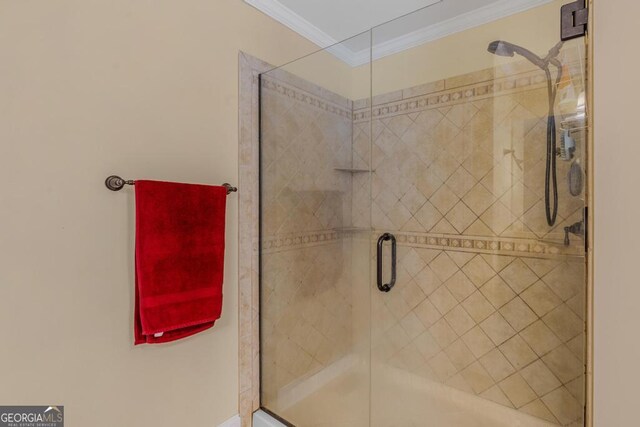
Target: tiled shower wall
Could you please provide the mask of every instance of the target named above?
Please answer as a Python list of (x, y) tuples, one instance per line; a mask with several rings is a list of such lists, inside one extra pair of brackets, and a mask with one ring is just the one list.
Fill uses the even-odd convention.
[[(372, 169), (372, 219), (375, 236), (388, 231), (395, 233), (399, 243), (397, 286), (388, 294), (374, 292), (372, 301), (373, 363), (387, 365), (439, 382), (560, 425), (582, 425), (584, 399), (585, 267), (581, 239), (573, 238), (569, 248), (562, 245), (562, 228), (582, 219), (583, 199), (569, 194), (566, 178), (569, 163), (558, 162), (559, 211), (556, 226), (550, 229), (546, 222), (544, 207), (544, 173), (546, 145), (547, 90), (544, 74), (538, 71), (524, 71), (514, 75), (508, 70), (494, 69), (379, 96), (371, 109), (366, 102), (356, 102), (354, 133), (354, 166)], [(367, 177), (354, 176), (354, 225), (363, 217), (370, 203), (357, 195), (367, 193)], [(579, 75), (579, 66), (571, 70)]]
[[(262, 81), (262, 125), (263, 255), (261, 320), (262, 324), (262, 397), (264, 406), (277, 405), (278, 394), (353, 351), (354, 294), (351, 273), (352, 240), (344, 229), (356, 229), (354, 239), (369, 235), (356, 232), (359, 227), (368, 230), (372, 219), (375, 238), (387, 230), (397, 235), (399, 246), (397, 287), (387, 294), (372, 292), (373, 363), (388, 365), (561, 425), (582, 425), (584, 398), (584, 311), (585, 274), (581, 240), (573, 237), (571, 247), (562, 246), (562, 228), (581, 219), (583, 200), (569, 195), (565, 178), (569, 164), (558, 162), (560, 212), (554, 229), (546, 224), (543, 199), (547, 97), (544, 74), (524, 68), (517, 71), (492, 69), (375, 97), (372, 108), (364, 101), (352, 102), (283, 72)], [(371, 197), (368, 173), (348, 173), (335, 168), (371, 169)], [(580, 66), (570, 70), (579, 76)], [(582, 81), (574, 79), (578, 91)]]
[[(354, 114), (354, 166), (372, 169), (373, 226), (377, 229), (469, 236), (497, 236), (506, 238), (561, 239), (563, 226), (582, 219), (583, 199), (569, 195), (566, 177), (571, 163), (558, 161), (559, 207), (556, 225), (550, 229), (546, 222), (544, 211), (544, 182), (546, 147), (547, 85), (544, 75), (540, 70), (493, 78), (500, 70), (488, 70), (376, 97), (373, 109), (361, 106), (367, 102), (357, 102)], [(356, 197), (353, 210), (355, 225), (370, 204)], [(356, 177), (354, 194), (363, 194), (368, 177)], [(580, 66), (571, 68), (574, 74), (580, 75)], [(573, 80), (580, 90), (581, 79), (577, 77)], [(369, 143), (371, 131), (373, 144)]]
[(262, 375), (262, 402), (268, 409), (279, 410), (282, 404), (280, 393), (350, 353), (352, 337), (352, 315), (349, 244), (342, 239), (342, 231), (351, 219), (351, 176), (334, 170), (351, 163), (352, 115), (352, 102), (304, 81), (284, 71), (275, 71), (262, 78), (261, 150), (262, 184), (262, 264), (261, 287)]
[(373, 363), (391, 366), (522, 411), (561, 425), (582, 425), (584, 398), (584, 261), (580, 259), (547, 259), (434, 249), (402, 244), (398, 255), (398, 282), (390, 294), (374, 293), (372, 304), (374, 332)]

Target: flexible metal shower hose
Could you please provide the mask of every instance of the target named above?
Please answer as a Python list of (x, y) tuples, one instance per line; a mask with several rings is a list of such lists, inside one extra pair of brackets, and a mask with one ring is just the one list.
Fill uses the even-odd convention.
[[(558, 73), (554, 84), (553, 85), (551, 73), (548, 66), (544, 69), (547, 79), (548, 88), (549, 108), (547, 123), (547, 151), (545, 175), (545, 205), (546, 219), (549, 226), (553, 226), (556, 221), (558, 210), (558, 191), (557, 176), (556, 153), (556, 140), (557, 136), (556, 129), (556, 124), (554, 108), (558, 85), (562, 77), (562, 67), (558, 67)], [(551, 197), (553, 197), (553, 207), (551, 204)]]

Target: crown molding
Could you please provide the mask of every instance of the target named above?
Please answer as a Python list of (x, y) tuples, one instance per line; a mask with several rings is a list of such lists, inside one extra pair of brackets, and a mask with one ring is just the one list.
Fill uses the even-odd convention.
[(338, 41), (299, 15), (276, 0), (243, 0), (248, 4), (269, 16), (312, 42), (323, 49), (328, 49), (331, 53), (351, 66), (355, 66), (359, 64), (353, 63), (354, 56), (354, 52), (343, 46), (338, 44)]
[(488, 5), (435, 24), (425, 27), (396, 38), (374, 45), (372, 55), (368, 48), (353, 53), (349, 63), (353, 66), (363, 65), (369, 62), (369, 58), (378, 59), (401, 52), (438, 39), (479, 26), (552, 2), (554, 0), (499, 0)]
[(417, 30), (373, 46), (373, 53), (368, 48), (354, 52), (311, 23), (276, 0), (243, 0), (247, 3), (291, 29), (332, 54), (353, 67), (363, 65), (369, 62), (371, 58), (378, 59), (460, 32), (552, 2), (554, 0), (498, 0), (488, 5), (452, 18)]

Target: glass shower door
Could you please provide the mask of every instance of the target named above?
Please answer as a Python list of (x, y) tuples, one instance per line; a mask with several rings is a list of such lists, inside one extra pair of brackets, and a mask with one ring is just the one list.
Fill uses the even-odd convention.
[(261, 75), (260, 181), (261, 263), (260, 315), (261, 335), (261, 404), (263, 408), (297, 426), (369, 426), (370, 280), (370, 173), (367, 156), (369, 141), (368, 118), (354, 125), (352, 119), (353, 105), (364, 106), (366, 101), (354, 104), (354, 93), (369, 93), (370, 83), (367, 74), (354, 79), (353, 68), (339, 57), (352, 47), (368, 49), (371, 34), (366, 33), (268, 72)]
[[(372, 267), (380, 260), (383, 285), (390, 281), (395, 267), (395, 287), (379, 289), (374, 275), (371, 282), (371, 426), (509, 426), (584, 425), (585, 389), (585, 254), (584, 245), (587, 148), (585, 89), (585, 40), (580, 38), (560, 44), (560, 3), (553, 1), (485, 24), (486, 7), (459, 17), (452, 2), (444, 2), (372, 29), (372, 108), (354, 111), (354, 125), (371, 117)], [(375, 242), (382, 237), (382, 254), (377, 256)], [(396, 256), (391, 253), (393, 239), (396, 243)]]
[(584, 426), (585, 403), (586, 258), (585, 253), (588, 113), (585, 81), (587, 62), (584, 37), (559, 43), (560, 2), (552, 1), (531, 9), (477, 1), (465, 12), (458, 8), (462, 2), (441, 2), (263, 74), (260, 91), (260, 242), (261, 407), (299, 427), (342, 426), (419, 427)]

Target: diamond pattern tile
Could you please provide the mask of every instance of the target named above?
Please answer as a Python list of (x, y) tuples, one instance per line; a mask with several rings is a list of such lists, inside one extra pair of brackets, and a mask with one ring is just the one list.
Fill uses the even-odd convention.
[(482, 330), (479, 326), (475, 326), (475, 327), (466, 333), (462, 338), (465, 343), (470, 350), (476, 358), (479, 358), (491, 350), (495, 348), (492, 342)]
[(502, 315), (516, 331), (520, 331), (539, 318), (536, 315), (524, 302), (520, 297), (516, 297), (508, 303), (503, 306), (499, 311)]
[(480, 183), (477, 183), (470, 191), (466, 193), (462, 200), (478, 217), (484, 213), (496, 200), (495, 196)]
[(478, 323), (485, 319), (495, 311), (495, 309), (491, 303), (484, 296), (480, 291), (476, 291), (465, 300), (462, 304), (465, 309), (474, 320)]
[(465, 230), (474, 222), (476, 218), (472, 211), (462, 202), (458, 202), (446, 215), (445, 217), (450, 224), (460, 233), (461, 233)]
[(550, 422), (555, 424), (559, 423), (555, 417), (546, 406), (540, 399), (537, 399), (520, 408), (519, 410), (533, 416)]
[(453, 191), (444, 183), (430, 198), (431, 203), (435, 206), (442, 215), (447, 215), (445, 214), (458, 203), (458, 199)]
[(542, 396), (559, 387), (561, 383), (549, 369), (541, 360), (538, 360), (521, 370), (521, 374), (531, 388), (535, 391), (538, 396)]
[(464, 266), (462, 270), (473, 283), (478, 287), (482, 286), (485, 283), (491, 278), (495, 276), (495, 272), (491, 266), (479, 255), (477, 255), (468, 263)]
[(514, 367), (518, 370), (520, 370), (538, 358), (533, 351), (519, 335), (515, 335), (499, 347), (500, 350)]
[(573, 338), (584, 331), (584, 323), (565, 303), (557, 307), (551, 312), (544, 316), (543, 320), (548, 327), (564, 342), (568, 342)]
[(521, 294), (522, 299), (526, 302), (528, 306), (532, 308), (535, 313), (539, 316), (543, 316), (556, 307), (562, 302), (542, 281), (538, 281)]
[(414, 279), (418, 285), (427, 296), (431, 295), (435, 290), (439, 288), (442, 283), (441, 279), (438, 277), (430, 266), (427, 266), (415, 275)]
[(497, 382), (501, 381), (510, 375), (515, 372), (515, 368), (511, 365), (504, 355), (496, 348), (495, 348), (480, 358), (481, 364), (485, 367), (493, 379)]
[(459, 372), (475, 361), (475, 357), (462, 339), (458, 339), (448, 347), (445, 351), (453, 365), (454, 365)]
[(445, 348), (447, 347), (456, 340), (458, 336), (445, 319), (441, 319), (432, 326), (429, 331), (436, 341), (441, 348)]
[(461, 372), (463, 377), (472, 388), (476, 394), (479, 394), (491, 387), (494, 383), (491, 377), (488, 373), (480, 363), (476, 361)]
[(446, 252), (442, 252), (441, 254), (436, 257), (430, 266), (434, 273), (441, 279), (439, 280), (445, 281), (458, 271), (458, 268), (455, 263), (451, 258)]
[(423, 300), (413, 311), (417, 317), (426, 328), (430, 327), (438, 321), (442, 317), (440, 313), (432, 303), (427, 299)]
[(505, 394), (517, 409), (532, 401), (537, 397), (535, 393), (519, 373), (515, 373), (501, 382), (500, 383), (500, 387)]
[(456, 374), (457, 370), (456, 368), (448, 357), (445, 352), (440, 352), (429, 361), (430, 366), (433, 370), (441, 382), (444, 382), (451, 377)]
[(517, 259), (499, 273), (503, 280), (517, 293), (521, 293), (538, 279), (534, 272), (526, 266), (526, 264), (521, 259)]
[(452, 191), (459, 199), (463, 198), (466, 193), (473, 188), (476, 182), (473, 176), (463, 167), (459, 167), (449, 178), (446, 182), (447, 185)]
[[(542, 400), (561, 424), (566, 425), (577, 419), (581, 418), (583, 409), (582, 405), (576, 401), (566, 388), (560, 387), (543, 397)], [(579, 425), (583, 425), (581, 421)]]
[[(273, 214), (264, 218), (264, 231), (273, 236), (357, 226), (387, 231), (409, 231), (415, 234), (414, 241), (399, 241), (398, 280), (391, 293), (372, 295), (373, 357), (393, 366), (555, 423), (569, 424), (581, 420), (584, 334), (584, 263), (580, 260), (551, 259), (549, 252), (537, 258), (511, 257), (490, 253), (490, 248), (465, 247), (454, 253), (424, 241), (430, 235), (451, 239), (462, 236), (497, 237), (517, 245), (523, 239), (562, 239), (562, 227), (580, 213), (581, 202), (561, 192), (559, 226), (551, 231), (544, 218), (544, 143), (545, 88), (528, 88), (526, 94), (517, 92), (485, 99), (463, 99), (444, 107), (378, 117), (370, 123), (356, 123), (283, 94), (265, 101), (276, 114), (265, 119), (263, 165), (269, 178), (264, 189), (264, 209)], [(348, 273), (352, 268), (344, 252), (350, 249), (340, 243), (273, 253), (265, 262), (263, 327), (274, 332), (274, 339), (264, 348), (278, 367), (278, 374), (264, 373), (278, 386), (272, 392), (347, 355), (352, 344), (353, 289)], [(373, 175), (336, 172), (334, 167), (372, 167)], [(568, 164), (559, 164), (558, 176), (566, 176)]]
[(495, 276), (479, 289), (482, 293), (491, 304), (496, 308), (500, 308), (515, 297), (515, 293), (500, 276)]
[(450, 278), (445, 282), (445, 285), (457, 301), (460, 302), (464, 300), (476, 291), (476, 287), (466, 275), (461, 271), (459, 271)]
[(475, 321), (468, 314), (461, 305), (457, 305), (444, 316), (447, 322), (452, 328), (459, 337), (465, 334), (465, 333), (476, 325)]
[(496, 345), (500, 345), (501, 344), (513, 336), (516, 332), (509, 324), (502, 315), (496, 312), (483, 321), (480, 325), (483, 330)]
[(435, 291), (430, 295), (429, 299), (442, 315), (444, 315), (450, 311), (454, 307), (458, 304), (455, 298), (444, 284)]
[(539, 320), (534, 323), (522, 331), (520, 335), (529, 345), (534, 350), (538, 356), (542, 356), (558, 346), (562, 343), (557, 336), (547, 327), (543, 321)]
[(416, 348), (424, 358), (429, 359), (438, 354), (441, 350), (441, 348), (431, 333), (427, 331), (422, 334), (415, 339)]
[(559, 346), (542, 358), (545, 364), (563, 383), (567, 383), (584, 373), (584, 366), (582, 362), (572, 354), (570, 350), (565, 346)]
[(502, 390), (496, 385), (493, 386), (479, 395), (484, 398), (504, 406), (513, 407), (512, 403), (510, 401), (506, 396)]

